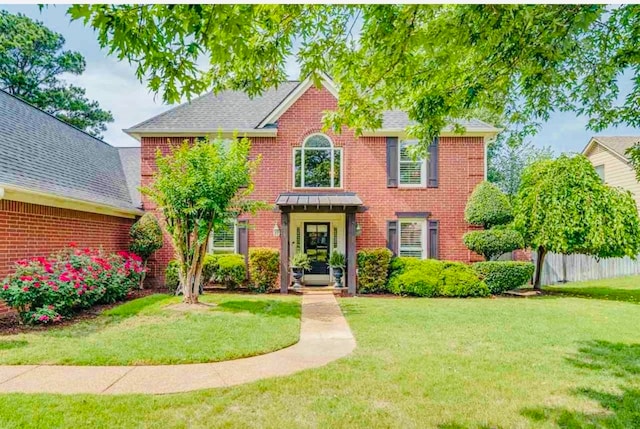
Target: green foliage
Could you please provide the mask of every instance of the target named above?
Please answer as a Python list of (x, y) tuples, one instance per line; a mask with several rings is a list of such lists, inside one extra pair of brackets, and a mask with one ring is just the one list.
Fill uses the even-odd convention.
[(505, 253), (520, 249), (524, 247), (524, 242), (522, 236), (519, 232), (509, 228), (503, 228), (496, 227), (486, 230), (472, 231), (464, 234), (463, 239), (465, 246), (474, 252), (484, 256), (486, 260), (492, 260), (500, 256)]
[(471, 267), (465, 264), (457, 262), (446, 262), (441, 277), (440, 290), (439, 288), (440, 295), (447, 297), (479, 297), (488, 296), (490, 293), (488, 286), (478, 276)]
[(239, 254), (223, 254), (217, 256), (217, 267), (213, 277), (215, 281), (223, 285), (228, 289), (235, 289), (244, 283), (247, 276), (245, 261), (244, 256)]
[[(546, 252), (566, 254), (579, 253), (603, 257), (635, 257), (640, 251), (640, 220), (635, 202), (628, 191), (607, 186), (602, 183), (594, 168), (587, 158), (581, 155), (571, 157), (564, 155), (555, 160), (540, 161), (533, 164), (525, 170), (517, 200), (514, 225), (522, 233), (526, 245), (536, 250), (543, 260)], [(536, 272), (534, 287), (540, 288), (540, 273)]]
[(140, 256), (146, 261), (151, 255), (162, 247), (163, 243), (163, 237), (162, 230), (154, 214), (147, 212), (136, 222), (132, 226), (129, 233), (131, 240), (129, 248), (132, 252)]
[(265, 207), (263, 203), (248, 199), (253, 190), (252, 175), (260, 160), (248, 161), (250, 146), (250, 140), (233, 138), (229, 144), (220, 137), (214, 140), (202, 139), (190, 145), (186, 141), (178, 147), (172, 147), (169, 153), (164, 156), (158, 151), (156, 161), (157, 168), (152, 185), (141, 189), (158, 207), (162, 214), (167, 232), (171, 238), (177, 259), (180, 263), (180, 276), (185, 302), (191, 303), (197, 301), (198, 285), (202, 272), (207, 243), (214, 226), (224, 225), (229, 218), (247, 211), (254, 212)]
[(636, 177), (639, 182), (640, 180), (640, 141), (625, 151), (630, 160), (636, 172)]
[(85, 58), (78, 52), (63, 50), (65, 41), (61, 34), (55, 33), (41, 23), (21, 14), (14, 15), (0, 10), (0, 89), (16, 96), (70, 124), (95, 136), (100, 137), (101, 132), (105, 131), (107, 123), (114, 122), (111, 112), (100, 109), (98, 102), (86, 98), (84, 89), (64, 82), (61, 78), (64, 74), (81, 75), (85, 70)]
[(516, 261), (492, 261), (488, 262), (478, 262), (473, 265), (474, 270), (486, 284), (492, 294), (499, 294), (509, 290), (517, 289), (525, 285), (531, 280), (535, 268), (533, 263)]
[(513, 211), (510, 202), (504, 193), (494, 185), (486, 181), (479, 183), (469, 198), (465, 210), (465, 220), (470, 224), (483, 226), (485, 228), (489, 228), (498, 225), (503, 225), (510, 222), (513, 218)]
[(357, 252), (358, 282), (358, 291), (361, 293), (380, 293), (385, 291), (388, 277), (390, 264), (392, 256), (392, 252), (388, 249), (384, 248), (376, 248), (372, 249), (364, 249)]
[(422, 260), (416, 258), (398, 257), (392, 260), (388, 288), (389, 292), (399, 295), (407, 295), (425, 297), (436, 297), (440, 296), (455, 297), (487, 296), (490, 292), (486, 284), (480, 280), (471, 267), (462, 263), (442, 261), (430, 259)]
[(344, 254), (340, 252), (336, 249), (334, 249), (331, 254), (328, 262), (330, 267), (335, 268), (345, 268), (346, 264), (346, 258)]
[[(589, 118), (588, 127), (597, 131), (616, 124), (640, 125), (637, 101), (640, 91), (639, 71), (628, 65), (636, 62), (637, 46), (635, 32), (640, 14), (639, 5), (508, 4), (498, 5), (465, 4), (261, 5), (126, 5), (91, 4), (70, 6), (71, 19), (81, 20), (96, 30), (99, 43), (118, 58), (136, 64), (138, 79), (147, 78), (150, 90), (161, 93), (166, 102), (173, 103), (208, 90), (238, 89), (254, 96), (287, 80), (286, 63), (292, 55), (301, 66), (301, 76), (310, 75), (319, 82), (319, 71), (325, 71), (339, 83), (338, 111), (326, 113), (325, 122), (336, 129), (346, 124), (357, 131), (381, 127), (383, 111), (396, 108), (407, 112), (414, 124), (408, 131), (426, 144), (449, 123), (458, 131), (461, 127), (449, 118), (468, 118), (481, 107), (498, 117), (503, 117), (510, 133), (536, 133), (538, 123), (547, 119), (552, 111), (572, 111)], [(624, 73), (631, 73), (632, 88), (618, 103)], [(209, 60), (209, 67), (201, 67), (202, 58)]]
[(307, 270), (311, 269), (311, 261), (307, 254), (300, 252), (293, 255), (290, 261), (290, 266), (293, 268), (298, 268), (302, 269)]
[(488, 180), (493, 183), (509, 197), (512, 198), (517, 194), (520, 184), (522, 175), (526, 167), (536, 161), (553, 158), (553, 153), (550, 147), (539, 148), (530, 141), (503, 141), (499, 140), (495, 145), (490, 147), (488, 151)]
[(172, 260), (168, 264), (165, 270), (165, 285), (171, 293), (176, 293), (180, 284), (180, 267), (178, 261)]
[(210, 254), (206, 254), (204, 258), (202, 272), (202, 284), (205, 284), (214, 279), (214, 277), (219, 265), (218, 260), (221, 255)]
[(254, 291), (262, 293), (266, 292), (276, 287), (276, 283), (279, 273), (280, 254), (278, 250), (267, 248), (252, 248), (249, 252), (249, 267), (250, 283)]

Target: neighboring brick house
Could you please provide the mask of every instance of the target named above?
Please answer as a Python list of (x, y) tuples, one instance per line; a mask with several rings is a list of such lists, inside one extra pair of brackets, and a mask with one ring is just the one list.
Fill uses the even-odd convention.
[[(0, 90), (0, 279), (9, 272), (14, 262), (21, 259), (50, 254), (63, 248), (70, 243), (112, 251), (127, 249), (130, 225), (142, 214), (137, 190), (140, 174), (140, 148), (115, 148)], [(8, 311), (0, 301), (0, 313)]]
[(640, 143), (640, 136), (594, 136), (590, 140), (582, 152), (591, 162), (602, 179), (603, 182), (611, 186), (620, 187), (631, 192), (640, 212), (640, 183), (637, 179), (635, 170), (631, 164), (629, 158), (626, 154), (626, 150)]
[[(385, 113), (382, 127), (355, 138), (354, 132), (345, 128), (341, 134), (321, 130), (323, 112), (337, 108), (337, 89), (328, 78), (319, 90), (308, 80), (287, 82), (252, 99), (240, 92), (226, 91), (216, 95), (210, 93), (141, 123), (125, 131), (140, 141), (142, 148), (142, 185), (152, 182), (157, 148), (166, 154), (171, 144), (206, 136), (230, 136), (235, 132), (252, 140), (251, 157), (262, 155), (262, 161), (256, 176), (254, 198), (274, 204), (275, 209), (239, 219), (228, 231), (214, 234), (213, 247), (245, 252), (252, 247), (273, 247), (281, 250), (281, 272), (288, 272), (288, 257), (297, 252), (306, 252), (313, 258), (313, 269), (304, 276), (306, 284), (330, 284), (330, 270), (326, 262), (332, 248), (347, 254), (346, 284), (350, 293), (355, 293), (355, 257), (357, 249), (388, 246), (395, 254), (469, 262), (478, 258), (462, 244), (462, 235), (470, 229), (463, 216), (465, 204), (474, 187), (486, 177), (486, 142), (497, 134), (497, 129), (479, 120), (460, 121), (467, 131), (461, 136), (446, 128), (429, 147), (430, 158), (415, 162), (405, 154), (405, 147), (415, 142), (404, 139), (408, 118), (403, 112), (391, 111)], [(164, 268), (173, 255), (168, 244), (157, 253), (152, 275), (160, 280)], [(290, 283), (289, 276), (281, 276), (281, 291), (286, 292)], [(143, 198), (144, 210), (155, 210), (151, 202)]]

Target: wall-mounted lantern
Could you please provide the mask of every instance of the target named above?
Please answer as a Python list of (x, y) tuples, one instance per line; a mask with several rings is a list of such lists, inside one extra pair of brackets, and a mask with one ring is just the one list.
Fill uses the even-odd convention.
[(356, 223), (355, 235), (358, 236), (360, 236), (362, 233), (362, 228), (360, 224), (358, 223)]
[(279, 237), (281, 235), (281, 231), (277, 223), (278, 222), (274, 223), (273, 232), (273, 236), (275, 237)]

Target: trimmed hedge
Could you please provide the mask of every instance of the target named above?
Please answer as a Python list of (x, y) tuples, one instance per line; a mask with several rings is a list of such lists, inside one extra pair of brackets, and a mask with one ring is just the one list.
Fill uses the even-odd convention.
[(244, 283), (247, 276), (244, 256), (239, 254), (222, 254), (217, 256), (217, 265), (213, 277), (214, 281), (223, 285), (228, 289), (235, 289)]
[[(252, 248), (249, 252), (249, 262), (250, 284), (253, 290), (257, 292), (263, 293), (275, 288), (279, 273), (280, 255), (278, 250), (269, 248)], [(287, 273), (283, 273), (285, 276)]]
[(171, 260), (168, 264), (165, 270), (165, 285), (171, 292), (175, 294), (180, 282), (179, 273), (179, 265), (177, 260)]
[(389, 278), (388, 291), (397, 295), (407, 295), (425, 297), (435, 297), (439, 296), (454, 297), (463, 297), (486, 296), (490, 294), (489, 289), (470, 266), (462, 263), (442, 261), (430, 259), (424, 260), (405, 257), (396, 257), (391, 263), (391, 272)]
[(514, 218), (512, 206), (507, 196), (495, 185), (486, 181), (484, 181), (477, 185), (469, 198), (464, 212), (465, 220), (470, 224), (482, 226), (487, 229), (497, 225), (501, 225), (509, 223)]
[(357, 254), (358, 280), (358, 291), (361, 293), (380, 293), (386, 291), (387, 281), (389, 273), (390, 262), (393, 255), (389, 249), (383, 248), (361, 249)]
[(488, 260), (492, 260), (500, 256), (505, 253), (520, 249), (524, 247), (524, 241), (522, 236), (518, 231), (508, 228), (495, 227), (488, 230), (472, 231), (464, 234), (463, 239), (465, 246), (474, 252), (483, 256)]
[(530, 262), (506, 261), (492, 261), (488, 262), (477, 262), (473, 266), (474, 271), (482, 278), (489, 288), (492, 294), (499, 294), (509, 290), (516, 289), (525, 285), (531, 280), (535, 269), (534, 264)]

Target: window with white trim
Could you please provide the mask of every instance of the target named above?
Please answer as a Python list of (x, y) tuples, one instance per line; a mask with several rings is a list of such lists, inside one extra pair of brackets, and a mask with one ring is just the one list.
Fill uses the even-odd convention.
[(423, 158), (419, 158), (413, 159), (410, 148), (418, 144), (418, 141), (413, 140), (411, 141), (401, 141), (398, 146), (399, 154), (398, 158), (399, 166), (399, 186), (406, 187), (424, 187), (426, 183), (426, 160)]
[(298, 188), (342, 188), (342, 148), (336, 148), (328, 137), (322, 134), (313, 134), (304, 140), (302, 147), (294, 149), (294, 186)]
[(594, 167), (596, 172), (600, 178), (603, 184), (604, 182), (605, 184), (605, 167), (603, 164)]
[(400, 219), (398, 222), (398, 250), (399, 256), (410, 257), (415, 257), (421, 259), (427, 258), (427, 251), (426, 246), (427, 242), (426, 237), (427, 223), (425, 219)]
[(212, 232), (209, 241), (209, 253), (219, 254), (220, 253), (234, 253), (237, 251), (236, 240), (236, 230), (237, 226), (235, 221), (230, 221), (221, 226), (216, 227)]

